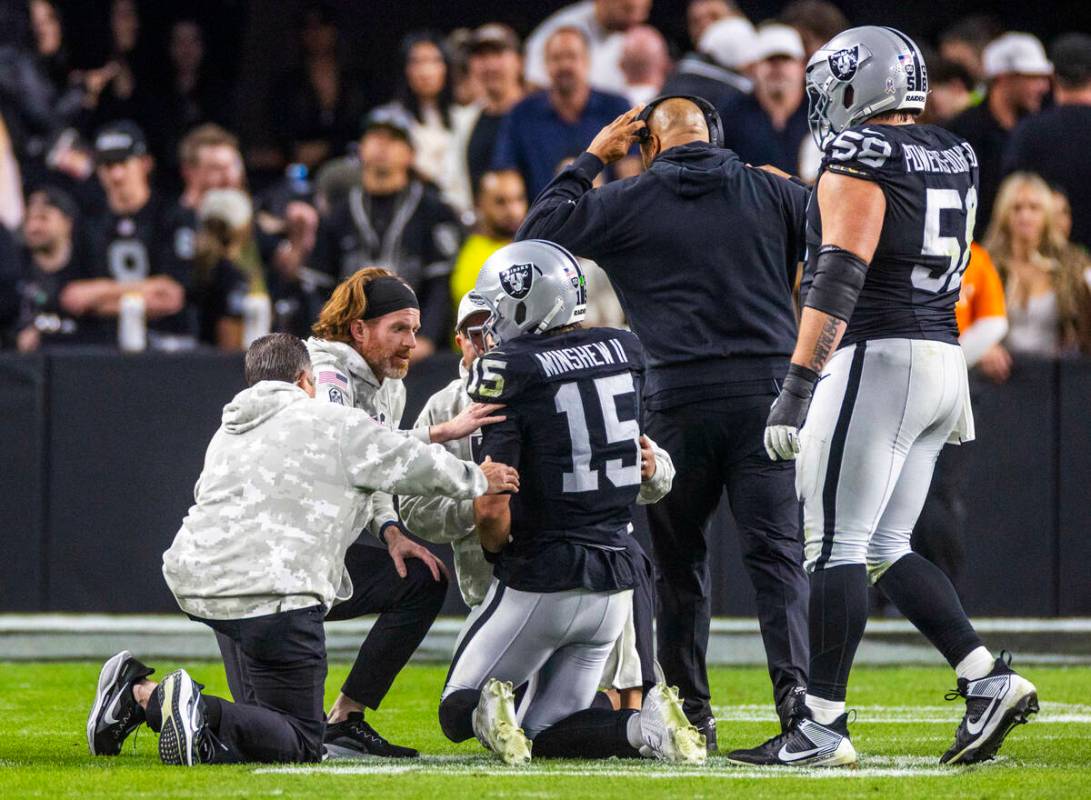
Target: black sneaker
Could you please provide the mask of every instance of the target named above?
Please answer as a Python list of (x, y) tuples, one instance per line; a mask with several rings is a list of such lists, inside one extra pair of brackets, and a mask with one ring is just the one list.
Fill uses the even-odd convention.
[(847, 726), (848, 714), (843, 714), (829, 725), (819, 724), (811, 718), (809, 709), (804, 709), (805, 713), (797, 714), (791, 721), (787, 731), (771, 738), (756, 748), (734, 750), (726, 756), (730, 762), (750, 766), (792, 766), (796, 767), (841, 766), (851, 766), (857, 763), (857, 754), (851, 742)]
[(718, 751), (716, 718), (711, 715), (705, 718), (696, 720), (691, 719), (690, 721), (697, 729), (698, 733), (704, 735), (706, 743), (706, 749), (708, 753), (713, 753)]
[(961, 697), (966, 699), (966, 713), (956, 732), (954, 745), (939, 759), (942, 764), (969, 764), (982, 762), (994, 758), (1009, 731), (1016, 725), (1028, 722), (1028, 718), (1039, 710), (1036, 687), (1010, 668), (1011, 655), (1003, 651), (988, 675), (972, 681), (959, 678), (957, 688), (946, 695), (947, 701)]
[(796, 716), (809, 716), (809, 711), (806, 707), (806, 686), (796, 686), (775, 706), (780, 721), (782, 734), (787, 732)]
[(210, 762), (213, 758), (215, 748), (207, 731), (201, 691), (204, 687), (192, 679), (185, 670), (180, 669), (167, 675), (157, 689), (153, 702), (157, 701), (161, 704), (162, 722), (158, 746), (161, 763), (168, 765), (189, 766)]
[(353, 712), (344, 720), (338, 723), (327, 725), (324, 740), (326, 757), (331, 759), (346, 758), (380, 757), (393, 758), (419, 758), (419, 752), (414, 749), (390, 743), (365, 721), (362, 712)]
[(131, 694), (134, 682), (153, 674), (154, 670), (135, 659), (129, 651), (123, 650), (106, 661), (101, 668), (94, 701), (88, 717), (86, 729), (88, 746), (91, 755), (113, 756), (119, 754), (124, 740), (145, 721), (145, 712)]

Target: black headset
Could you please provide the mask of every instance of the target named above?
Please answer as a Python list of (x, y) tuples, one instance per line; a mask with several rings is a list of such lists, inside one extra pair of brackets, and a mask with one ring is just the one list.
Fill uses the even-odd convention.
[(647, 124), (656, 107), (662, 102), (672, 99), (683, 99), (691, 102), (699, 108), (705, 119), (709, 132), (709, 143), (715, 147), (722, 147), (724, 139), (723, 126), (721, 118), (715, 107), (708, 101), (701, 97), (688, 95), (662, 95), (648, 102), (636, 119), (643, 122), (645, 126), (637, 131), (638, 140), (643, 143), (650, 139), (651, 134)]

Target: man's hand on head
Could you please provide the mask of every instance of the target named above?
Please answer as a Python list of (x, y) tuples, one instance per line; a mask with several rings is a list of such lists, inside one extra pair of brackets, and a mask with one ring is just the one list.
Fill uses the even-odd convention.
[(605, 165), (609, 165), (620, 160), (628, 154), (631, 147), (637, 140), (637, 132), (646, 124), (642, 121), (637, 119), (644, 106), (636, 106), (618, 117), (602, 129), (595, 137), (587, 148), (587, 152), (599, 158)]

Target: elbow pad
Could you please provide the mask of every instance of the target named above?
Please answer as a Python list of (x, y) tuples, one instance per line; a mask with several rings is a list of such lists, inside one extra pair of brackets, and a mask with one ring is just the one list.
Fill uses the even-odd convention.
[(816, 271), (804, 305), (848, 322), (866, 278), (867, 263), (853, 253), (833, 245), (823, 245), (820, 250), (817, 258)]

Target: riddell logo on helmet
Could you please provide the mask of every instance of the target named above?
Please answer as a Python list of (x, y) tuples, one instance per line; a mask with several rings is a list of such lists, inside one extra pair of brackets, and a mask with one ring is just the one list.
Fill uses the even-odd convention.
[(501, 285), (506, 294), (515, 299), (522, 299), (526, 297), (532, 287), (533, 279), (533, 264), (516, 264), (498, 274)]

